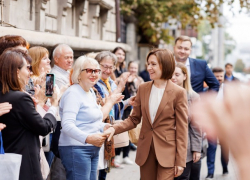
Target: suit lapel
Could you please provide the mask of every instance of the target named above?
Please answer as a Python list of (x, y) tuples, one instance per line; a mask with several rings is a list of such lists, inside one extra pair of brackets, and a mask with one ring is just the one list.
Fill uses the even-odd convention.
[(191, 76), (190, 74), (191, 85), (193, 86), (192, 82), (192, 78), (196, 76), (195, 75), (196, 69), (195, 71), (196, 67), (196, 64), (194, 60), (195, 59), (189, 58), (190, 66)]
[(144, 100), (145, 104), (145, 107), (147, 118), (149, 121), (149, 122), (151, 125), (152, 127), (152, 124), (149, 111), (149, 100), (152, 87), (153, 83), (153, 81), (149, 82), (151, 83), (148, 83), (147, 87), (145, 89), (145, 98), (144, 96), (145, 102)]
[(165, 89), (164, 93), (158, 108), (153, 124), (154, 123), (158, 120), (157, 119), (162, 112), (164, 108), (168, 103), (172, 92), (173, 92), (173, 84), (171, 80), (168, 80), (167, 85)]

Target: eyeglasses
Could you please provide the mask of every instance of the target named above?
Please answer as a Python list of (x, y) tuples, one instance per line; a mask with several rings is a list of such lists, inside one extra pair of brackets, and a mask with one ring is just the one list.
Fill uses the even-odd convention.
[(107, 66), (100, 64), (104, 69), (104, 70), (108, 70), (108, 69), (112, 71), (116, 69), (116, 67), (114, 66)]
[(86, 68), (88, 69), (83, 69), (80, 71), (85, 71), (89, 74), (94, 74), (92, 73), (96, 74), (99, 73), (100, 75), (101, 70), (99, 69), (92, 69)]
[(32, 66), (31, 65), (27, 65), (27, 69), (31, 72), (32, 72)]

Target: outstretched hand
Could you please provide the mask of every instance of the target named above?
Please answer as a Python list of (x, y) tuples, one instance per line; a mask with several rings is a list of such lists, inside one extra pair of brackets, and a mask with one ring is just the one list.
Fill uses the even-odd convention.
[(108, 139), (107, 141), (110, 141), (114, 135), (115, 131), (115, 130), (112, 126), (110, 127), (106, 130), (104, 131), (103, 135), (104, 135), (109, 138)]

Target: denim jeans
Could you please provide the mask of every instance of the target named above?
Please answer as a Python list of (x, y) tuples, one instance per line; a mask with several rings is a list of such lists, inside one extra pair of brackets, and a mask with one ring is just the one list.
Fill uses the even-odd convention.
[[(215, 160), (217, 145), (217, 141), (214, 142), (208, 141), (209, 146), (207, 150), (207, 162), (208, 170), (208, 174), (214, 174), (215, 166)], [(228, 162), (229, 151), (227, 147), (226, 149), (221, 143), (221, 165), (222, 163), (223, 170), (227, 170)], [(225, 151), (223, 152), (222, 150), (224, 149)]]
[(208, 143), (209, 145), (207, 149), (207, 160), (208, 174), (214, 174), (215, 164), (215, 160), (217, 145), (217, 141), (213, 142), (209, 141)]
[(65, 167), (66, 172), (67, 180), (96, 180), (97, 178), (97, 169), (98, 165), (99, 153), (100, 148), (99, 147), (91, 146), (59, 146), (59, 151), (63, 166)]

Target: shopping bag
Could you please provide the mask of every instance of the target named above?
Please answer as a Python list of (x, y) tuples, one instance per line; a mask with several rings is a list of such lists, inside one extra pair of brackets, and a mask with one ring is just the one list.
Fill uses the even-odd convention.
[(137, 145), (139, 138), (140, 133), (142, 125), (142, 119), (141, 121), (137, 126), (136, 128), (129, 130), (129, 138), (132, 143), (136, 145)]
[(21, 165), (22, 155), (11, 153), (4, 153), (3, 142), (2, 138), (2, 134), (0, 130), (0, 145), (1, 143), (0, 150), (0, 180), (18, 180), (19, 178), (20, 169)]
[[(114, 138), (114, 147), (116, 148), (125, 147), (129, 145), (129, 140), (128, 131), (126, 131), (124, 132), (113, 136)], [(122, 120), (116, 120), (115, 123), (123, 122), (122, 121)]]

